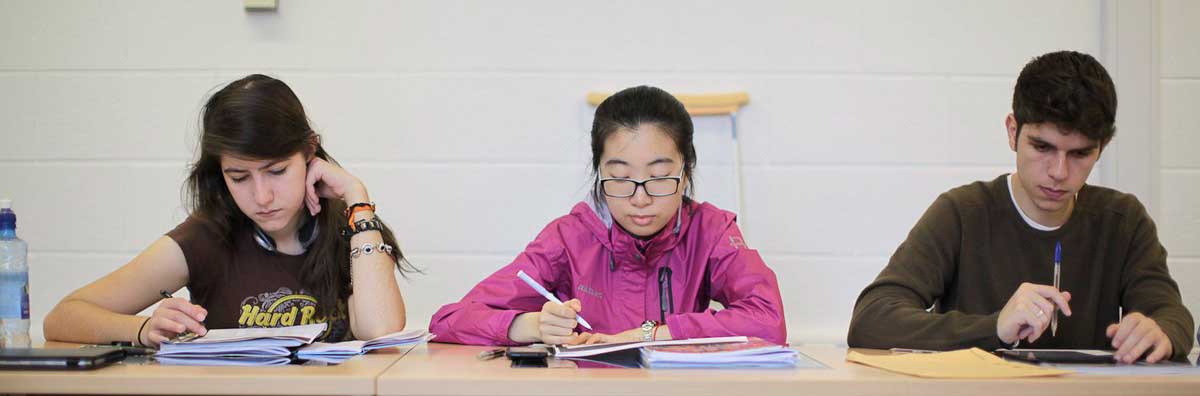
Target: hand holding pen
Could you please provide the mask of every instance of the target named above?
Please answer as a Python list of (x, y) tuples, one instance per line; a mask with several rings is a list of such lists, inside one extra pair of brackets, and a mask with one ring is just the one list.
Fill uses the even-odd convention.
[(1059, 309), (1067, 316), (1071, 316), (1069, 301), (1071, 297), (1069, 292), (1061, 291), (1060, 284), (1062, 253), (1061, 244), (1056, 242), (1053, 265), (1053, 285), (1042, 285), (1030, 283), (1022, 283), (999, 314), (997, 322), (997, 335), (1005, 344), (1014, 345), (1021, 340), (1036, 341), (1049, 326), (1053, 337), (1057, 333)]
[(208, 332), (203, 323), (207, 315), (207, 310), (180, 298), (173, 298), (171, 294), (164, 290), (159, 293), (164, 298), (155, 310), (150, 318), (145, 321), (137, 336), (139, 344), (154, 347), (158, 347), (162, 342), (176, 337), (184, 333), (190, 332), (202, 336)]
[[(1061, 290), (1060, 281), (1060, 272), (1062, 254), (1061, 243), (1056, 241), (1054, 256), (1053, 269), (1053, 287), (1057, 290)], [(1058, 311), (1056, 307), (1051, 315), (1051, 323), (1050, 325), (1052, 337), (1056, 336), (1058, 325)]]
[(1068, 303), (1071, 298), (1070, 292), (1062, 292), (1050, 285), (1033, 284), (1028, 282), (1020, 285), (1000, 312), (997, 321), (997, 335), (1004, 344), (1012, 345), (1023, 339), (1029, 342), (1036, 342), (1050, 325), (1051, 317), (1056, 309), (1061, 309), (1066, 316), (1071, 316), (1072, 312)]
[(536, 292), (548, 300), (543, 306), (538, 316), (537, 333), (540, 341), (549, 344), (571, 344), (578, 341), (579, 334), (573, 331), (577, 325), (592, 329), (591, 325), (578, 314), (582, 311), (582, 304), (577, 298), (564, 302), (560, 300), (523, 271), (518, 271), (518, 277)]

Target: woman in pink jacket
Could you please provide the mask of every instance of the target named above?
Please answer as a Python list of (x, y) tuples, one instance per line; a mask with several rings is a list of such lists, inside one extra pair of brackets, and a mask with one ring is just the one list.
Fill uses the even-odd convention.
[[(591, 199), (576, 205), (570, 213), (551, 222), (512, 263), (491, 274), (458, 302), (443, 306), (431, 319), (430, 331), (442, 342), (500, 345), (537, 343), (564, 344), (675, 339), (740, 335), (758, 337), (781, 344), (787, 339), (783, 308), (775, 274), (744, 240), (732, 213), (689, 198), (696, 160), (691, 119), (684, 106), (668, 93), (655, 87), (640, 86), (619, 91), (598, 106), (591, 131), (592, 165), (596, 180)], [(522, 270), (565, 303), (551, 303), (516, 276)], [(590, 331), (578, 325), (576, 314), (592, 325)], [(710, 299), (722, 303), (724, 310), (710, 309)]]

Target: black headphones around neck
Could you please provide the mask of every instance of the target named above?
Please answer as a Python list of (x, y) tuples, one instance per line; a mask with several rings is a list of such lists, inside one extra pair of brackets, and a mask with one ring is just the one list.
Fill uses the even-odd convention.
[[(306, 251), (316, 240), (319, 233), (318, 225), (319, 221), (316, 217), (309, 216), (304, 224), (298, 231), (298, 238), (302, 246)], [(254, 241), (263, 249), (271, 253), (277, 253), (277, 248), (275, 242), (268, 234), (255, 224), (252, 223)]]

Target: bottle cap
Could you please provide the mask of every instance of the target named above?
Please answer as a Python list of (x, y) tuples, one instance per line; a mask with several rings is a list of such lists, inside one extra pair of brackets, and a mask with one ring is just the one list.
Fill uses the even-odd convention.
[(11, 209), (11, 199), (0, 199), (0, 231), (10, 231), (15, 230), (16, 220), (16, 215)]

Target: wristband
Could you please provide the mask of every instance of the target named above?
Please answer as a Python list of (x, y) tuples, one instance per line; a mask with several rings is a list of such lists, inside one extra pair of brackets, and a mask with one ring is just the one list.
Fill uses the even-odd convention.
[(137, 335), (136, 342), (142, 346), (145, 346), (149, 344), (147, 344), (142, 342), (141, 336), (144, 329), (146, 325), (152, 317), (147, 317), (146, 319), (139, 328)]
[(354, 223), (353, 217), (356, 212), (369, 210), (373, 212), (376, 210), (376, 206), (374, 202), (358, 202), (360, 203), (355, 203), (349, 206), (345, 209), (344, 213), (347, 218), (348, 224), (349, 226), (353, 227)]
[(356, 234), (363, 232), (375, 230), (376, 231), (382, 231), (383, 225), (381, 221), (377, 218), (373, 218), (371, 219), (365, 219), (354, 222), (347, 228), (342, 230), (342, 235), (348, 240)]

